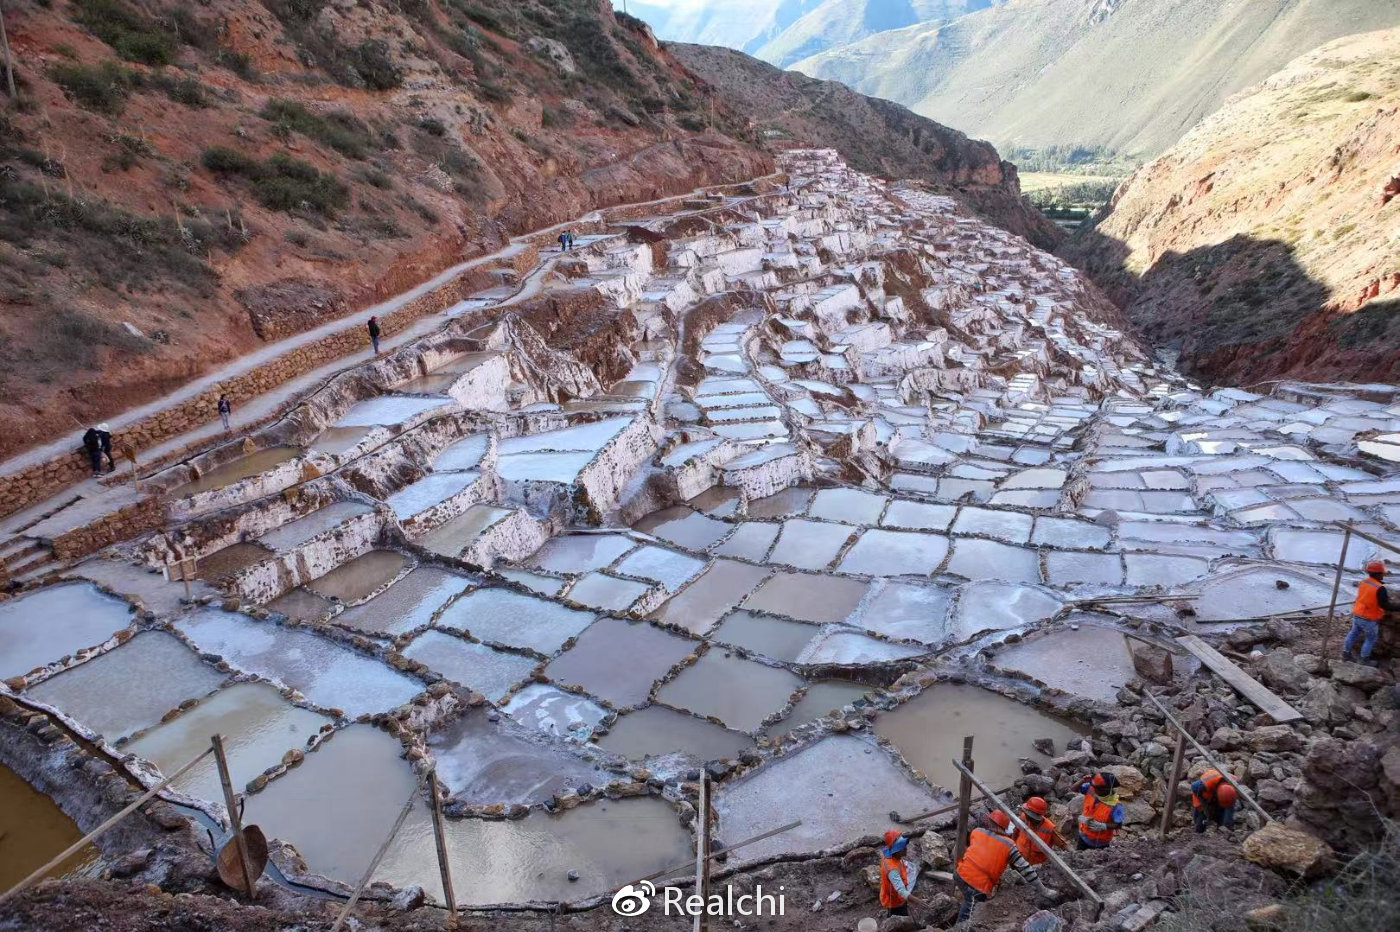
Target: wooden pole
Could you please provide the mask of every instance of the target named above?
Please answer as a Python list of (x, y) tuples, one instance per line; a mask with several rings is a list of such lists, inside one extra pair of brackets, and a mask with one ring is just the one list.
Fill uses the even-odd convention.
[(433, 826), (442, 887), (446, 904), (449, 911), (449, 927), (455, 927), (457, 920), (457, 910), (451, 874), (449, 857), (446, 845), (444, 824), (435, 768), (428, 774), (428, 786), (431, 802)]
[(1218, 762), (1210, 752), (1200, 744), (1170, 712), (1155, 695), (1145, 690), (1144, 694), (1188, 742), (1222, 775), (1225, 780), (1235, 787), (1241, 797), (1247, 802), (1268, 822), (1275, 821), (1255, 800), (1248, 790), (1232, 777), (1226, 768)]
[[(891, 820), (902, 824), (909, 824), (956, 810), (961, 806), (960, 802), (954, 803), (906, 817), (894, 818)], [(984, 798), (979, 791), (974, 797), (974, 801), (980, 800)], [(1013, 788), (1010, 787), (996, 791), (1000, 794), (1008, 792)]]
[(419, 791), (425, 783), (421, 779), (414, 787), (388, 835), (383, 842), (353, 891), (351, 896), (334, 922), (331, 932), (339, 932), (358, 900), (364, 888), (370, 880), (406, 819), (415, 802)]
[(0, 2), (0, 44), (3, 48), (8, 95), (12, 103), (17, 99), (17, 91), (13, 73), (12, 54), (4, 24), (4, 17), (3, 2)]
[(1181, 778), (1185, 755), (1186, 741), (1179, 733), (1166, 789), (1165, 804), (1160, 832), (1160, 839), (1165, 840), (1171, 827), (1179, 782)]
[(180, 777), (213, 752), (212, 745), (170, 776), (155, 785), (136, 800), (40, 867), (9, 890), (0, 897), (1, 906), (89, 843), (94, 841), (172, 782)]
[(235, 844), (236, 844), (244, 880), (245, 890), (250, 900), (256, 898), (256, 882), (245, 837), (242, 830), (241, 818), (232, 784), (224, 747), (222, 735), (216, 733), (211, 738), (211, 744), (215, 755), (221, 785)]
[(1342, 577), (1344, 570), (1346, 556), (1352, 532), (1352, 528), (1349, 522), (1345, 526), (1346, 530), (1334, 579), (1334, 586), (1327, 618), (1324, 630), (1324, 636), (1321, 651), (1321, 659), (1327, 663), (1331, 636)]
[(960, 781), (957, 826), (953, 861), (955, 865), (960, 859), (965, 849), (968, 837), (973, 783), (968, 774), (972, 771), (974, 764), (972, 757), (974, 736), (966, 736), (963, 740), (962, 759), (958, 769), (964, 773)]
[(988, 788), (978, 780), (971, 769), (954, 760), (954, 766), (1003, 812), (1008, 816), (1013, 825), (1020, 829), (1081, 892), (1101, 909), (1104, 902), (1063, 860), (1050, 846), (1025, 824), (1013, 809), (1001, 800), (999, 796)]
[(710, 825), (710, 778), (708, 774), (704, 774), (701, 779), (697, 806), (696, 871), (695, 892), (701, 897), (702, 907), (694, 918), (693, 928), (694, 932), (708, 932), (709, 928), (707, 912), (703, 905), (707, 901), (709, 890), (711, 830)]
[[(727, 854), (744, 847), (793, 829), (802, 825), (802, 820), (797, 820), (725, 847), (721, 853)], [(692, 866), (692, 862), (688, 861), (668, 867), (633, 881), (629, 885), (635, 885), (645, 881), (655, 880), (678, 871)], [(713, 859), (716, 855), (712, 853), (710, 857)]]

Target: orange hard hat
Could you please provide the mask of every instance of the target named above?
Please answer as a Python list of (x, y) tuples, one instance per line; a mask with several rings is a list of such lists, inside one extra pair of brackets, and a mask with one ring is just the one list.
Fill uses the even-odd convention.
[(1025, 801), (1022, 808), (1027, 812), (1043, 818), (1048, 813), (1048, 803), (1042, 797), (1034, 796)]
[(1216, 792), (1216, 798), (1219, 805), (1226, 807), (1234, 806), (1237, 801), (1237, 792), (1234, 786), (1228, 783), (1222, 783), (1218, 788)]
[(1365, 569), (1366, 574), (1376, 574), (1385, 575), (1387, 571), (1384, 562), (1377, 560), (1366, 562)]
[(1004, 812), (997, 810), (990, 813), (988, 817), (989, 822), (998, 828), (1004, 831), (1010, 827), (1010, 819)]

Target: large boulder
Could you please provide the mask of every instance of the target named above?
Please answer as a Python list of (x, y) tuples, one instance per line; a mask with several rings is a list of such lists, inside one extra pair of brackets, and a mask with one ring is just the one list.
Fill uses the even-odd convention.
[(1299, 711), (1309, 723), (1323, 726), (1345, 722), (1351, 717), (1351, 708), (1355, 701), (1348, 694), (1361, 695), (1357, 690), (1326, 680), (1318, 680), (1296, 705)]
[(1146, 778), (1140, 770), (1130, 765), (1115, 764), (1101, 767), (1101, 771), (1113, 774), (1118, 780), (1120, 794), (1126, 797), (1132, 797), (1139, 793), (1146, 785)]
[(1304, 878), (1316, 877), (1328, 870), (1332, 859), (1332, 849), (1327, 843), (1308, 833), (1276, 823), (1270, 823), (1248, 837), (1242, 845), (1242, 853), (1249, 861), (1284, 874)]
[(1303, 765), (1304, 782), (1297, 792), (1291, 817), (1334, 846), (1353, 850), (1377, 843), (1385, 830), (1379, 815), (1393, 818), (1400, 817), (1400, 739), (1393, 738), (1381, 743), (1371, 738), (1348, 740), (1330, 738), (1318, 742), (1310, 748)]
[(1273, 689), (1288, 693), (1304, 693), (1311, 685), (1312, 677), (1295, 662), (1291, 654), (1287, 650), (1277, 649), (1267, 654), (1259, 667), (1259, 677), (1263, 683)]
[(1375, 691), (1390, 682), (1390, 677), (1377, 668), (1371, 667), (1361, 664), (1339, 661), (1332, 663), (1331, 672), (1332, 678), (1341, 683), (1358, 688), (1368, 693)]
[(1280, 724), (1260, 727), (1244, 734), (1250, 749), (1257, 751), (1297, 751), (1302, 749), (1304, 741), (1301, 735), (1288, 725)]

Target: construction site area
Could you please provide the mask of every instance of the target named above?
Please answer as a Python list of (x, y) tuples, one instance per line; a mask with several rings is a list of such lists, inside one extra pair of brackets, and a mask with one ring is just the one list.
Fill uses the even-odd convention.
[[(373, 353), (360, 318), (287, 340), (259, 366), (343, 328), (355, 346), (239, 401), (235, 423), (168, 433), (104, 477), (48, 488), (40, 455), (0, 467), (18, 506), (0, 521), (0, 783), (0, 929), (103, 928), (686, 929), (910, 930), (953, 927), (962, 895), (953, 878), (970, 827), (1038, 796), (1069, 843), (1038, 868), (1053, 897), (1009, 881), (973, 915), (977, 929), (1106, 929), (1284, 928), (1281, 903), (1368, 851), (1400, 849), (1388, 818), (1400, 811), (1400, 638), (1385, 620), (1370, 664), (1343, 659), (1343, 641), (1368, 563), (1400, 563), (1400, 386), (1296, 383), (1205, 391), (1151, 355), (1082, 273), (928, 189), (855, 173), (831, 150), (791, 150), (767, 179), (595, 214), (527, 238), (377, 309), (386, 337)], [(688, 893), (784, 893), (782, 915), (693, 917), (620, 911), (614, 894), (643, 882)], [(1123, 818), (1112, 846), (1075, 850), (1085, 780), (1112, 773)], [(896, 828), (922, 871), (905, 917), (881, 905), (881, 848)], [(1233, 829), (1193, 833), (1192, 782), (1215, 770), (1240, 794)]]

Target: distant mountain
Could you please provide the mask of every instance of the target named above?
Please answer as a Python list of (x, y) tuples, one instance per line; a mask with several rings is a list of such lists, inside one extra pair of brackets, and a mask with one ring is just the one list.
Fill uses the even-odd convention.
[(1041, 248), (1051, 249), (1063, 238), (1058, 229), (1021, 197), (1015, 167), (1002, 159), (991, 145), (940, 125), (891, 102), (861, 95), (838, 83), (816, 80), (792, 71), (784, 71), (731, 49), (668, 42), (664, 48), (694, 76), (713, 87), (734, 111), (745, 114), (761, 135), (777, 148), (801, 145), (836, 148), (854, 168), (886, 177), (923, 180), (939, 192), (951, 194), (998, 225), (1023, 236)]
[[(743, 51), (770, 63), (785, 66), (828, 49), (851, 43), (881, 32), (920, 23), (938, 24), (1006, 0), (696, 0), (690, 3), (667, 4), (628, 0), (627, 12), (647, 22), (661, 40), (722, 46)], [(615, 0), (614, 6), (621, 9), (621, 0)]]
[(1063, 250), (1066, 257), (1088, 271), (1153, 342), (1179, 351), (1181, 368), (1210, 381), (1248, 384), (1279, 377), (1400, 382), (1400, 28), (1350, 37), (1323, 46), (1234, 98), (1120, 187), (1107, 213)]
[(903, 103), (922, 115), (992, 141), (1000, 147), (1074, 145), (1098, 146), (1146, 158), (1161, 152), (1234, 93), (1271, 74), (1293, 58), (1329, 40), (1353, 33), (1400, 25), (1400, 0), (1081, 0), (1010, 0), (940, 24), (923, 23), (885, 32), (797, 61), (792, 67), (812, 76), (841, 81), (861, 92)]

